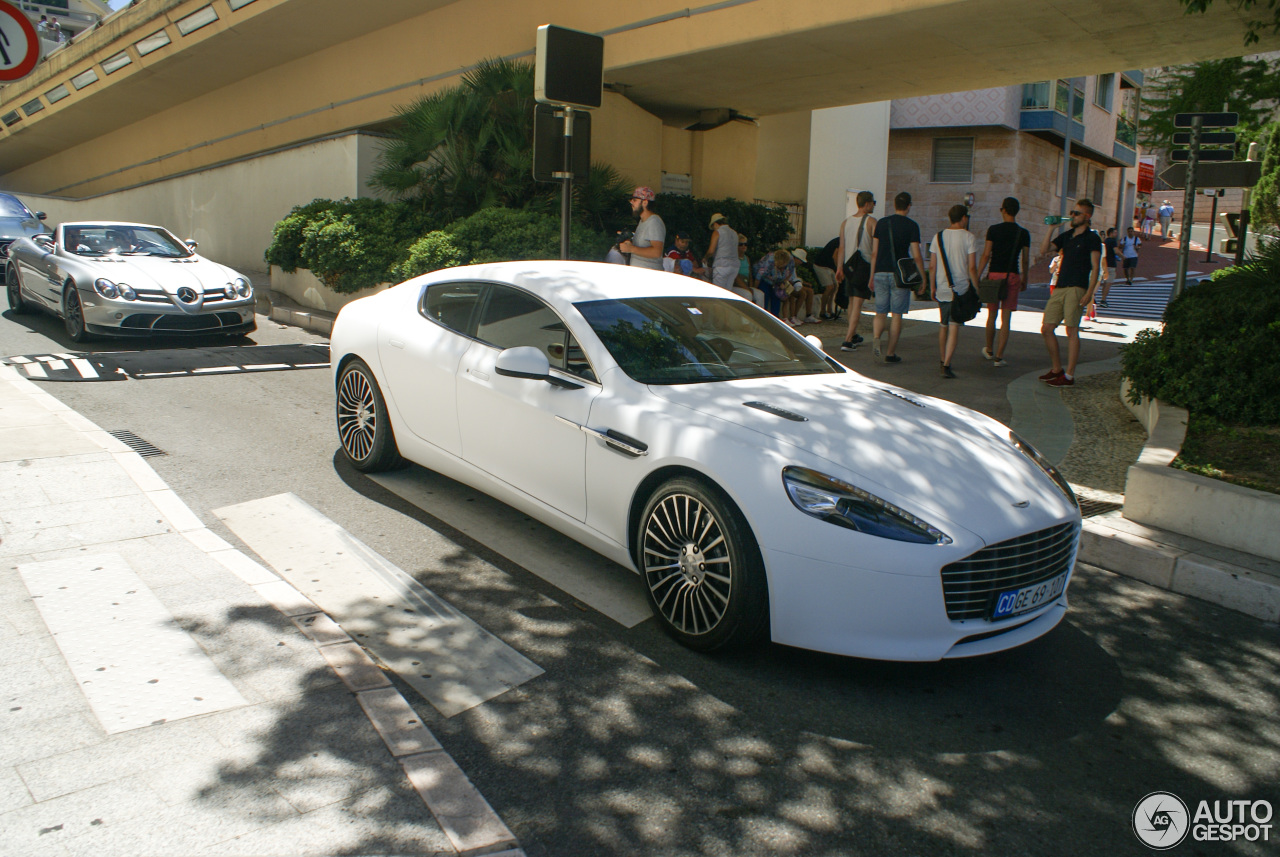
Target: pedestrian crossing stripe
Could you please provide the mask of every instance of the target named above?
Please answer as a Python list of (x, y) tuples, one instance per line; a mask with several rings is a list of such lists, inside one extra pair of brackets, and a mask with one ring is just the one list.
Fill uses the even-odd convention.
[(19, 355), (0, 359), (0, 363), (11, 365), (28, 378), (45, 381), (107, 381), (199, 376), (302, 369), (328, 368), (329, 353), (327, 345), (279, 345), (275, 346), (228, 346), (213, 348), (167, 349), (147, 351), (68, 354), (62, 353)]

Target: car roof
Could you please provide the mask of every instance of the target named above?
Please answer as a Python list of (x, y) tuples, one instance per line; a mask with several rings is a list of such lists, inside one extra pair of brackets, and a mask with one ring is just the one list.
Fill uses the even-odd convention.
[(60, 228), (73, 227), (93, 227), (97, 226), (104, 227), (120, 226), (150, 228), (166, 228), (151, 224), (120, 221), (100, 220), (87, 220), (85, 221), (76, 221), (64, 222), (60, 224)]
[(571, 304), (589, 301), (643, 297), (703, 297), (742, 300), (732, 292), (695, 278), (665, 272), (606, 263), (550, 260), (495, 263), (444, 269), (414, 280), (420, 286), (434, 283), (463, 280), (507, 283), (533, 292), (561, 311)]

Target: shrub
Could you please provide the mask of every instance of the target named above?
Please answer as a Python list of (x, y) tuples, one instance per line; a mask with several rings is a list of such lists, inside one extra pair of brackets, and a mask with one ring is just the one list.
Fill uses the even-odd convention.
[(1167, 306), (1163, 331), (1145, 330), (1122, 351), (1123, 372), (1131, 381), (1131, 395), (1134, 401), (1144, 394), (1187, 409), (1193, 413), (1243, 425), (1272, 425), (1280, 423), (1280, 395), (1273, 384), (1280, 370), (1280, 242), (1267, 242), (1246, 263), (1191, 287)]
[[(516, 260), (559, 259), (561, 222), (558, 217), (534, 211), (493, 208), (483, 210), (424, 237), (409, 248), (406, 261), (396, 270), (400, 277), (406, 279), (434, 270), (461, 265)], [(571, 232), (570, 254), (573, 259), (595, 261), (602, 260), (609, 246), (609, 238), (576, 224)]]
[(430, 217), (412, 205), (367, 199), (318, 200), (296, 208), (275, 226), (272, 241), (264, 255), (267, 262), (290, 272), (306, 267), (333, 290), (340, 293), (352, 293), (395, 278), (395, 269), (406, 256), (410, 244), (431, 228)]
[(709, 220), (716, 213), (724, 214), (731, 228), (748, 239), (748, 255), (753, 261), (768, 251), (785, 245), (793, 231), (785, 207), (741, 202), (733, 198), (711, 199), (683, 195), (660, 193), (655, 201), (655, 209), (663, 219), (669, 238), (677, 231), (684, 230), (690, 234), (694, 252), (705, 253), (710, 240)]
[(446, 231), (432, 231), (409, 248), (408, 257), (398, 268), (396, 273), (400, 280), (407, 280), (425, 273), (445, 268), (463, 265), (467, 263), (465, 255)]

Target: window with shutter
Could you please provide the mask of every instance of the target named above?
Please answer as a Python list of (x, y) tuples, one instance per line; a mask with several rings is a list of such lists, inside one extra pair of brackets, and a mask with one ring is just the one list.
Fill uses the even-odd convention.
[(932, 182), (939, 183), (971, 183), (973, 174), (974, 137), (962, 138), (934, 138)]

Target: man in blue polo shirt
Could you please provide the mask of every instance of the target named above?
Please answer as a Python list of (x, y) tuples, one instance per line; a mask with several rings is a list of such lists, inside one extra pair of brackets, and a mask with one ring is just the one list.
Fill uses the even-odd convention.
[[(1074, 385), (1074, 375), (1079, 355), (1079, 327), (1084, 309), (1091, 301), (1097, 285), (1103, 242), (1090, 225), (1095, 206), (1087, 199), (1078, 199), (1071, 213), (1070, 228), (1054, 237), (1051, 229), (1042, 242), (1041, 254), (1049, 253), (1051, 244), (1061, 259), (1057, 283), (1044, 309), (1041, 330), (1052, 365), (1049, 372), (1038, 377), (1055, 388)], [(1067, 363), (1064, 371), (1056, 331), (1057, 325), (1065, 322), (1068, 350)]]

